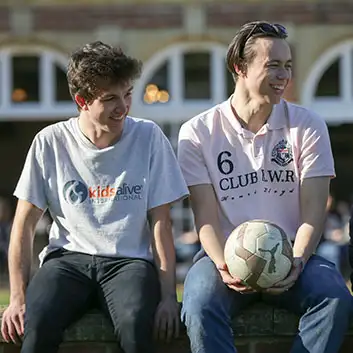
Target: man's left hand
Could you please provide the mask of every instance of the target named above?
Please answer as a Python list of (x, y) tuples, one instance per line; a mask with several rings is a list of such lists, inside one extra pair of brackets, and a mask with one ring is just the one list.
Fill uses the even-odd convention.
[(180, 320), (179, 316), (180, 310), (180, 305), (174, 296), (170, 296), (161, 300), (157, 308), (155, 319), (154, 335), (156, 339), (163, 340), (169, 342), (173, 337), (176, 338), (179, 336), (179, 324)]
[(281, 281), (276, 283), (273, 287), (267, 289), (263, 292), (270, 294), (277, 295), (282, 293), (290, 289), (295, 283), (299, 277), (303, 269), (303, 262), (302, 258), (294, 258), (292, 265), (292, 267), (288, 275), (285, 279)]

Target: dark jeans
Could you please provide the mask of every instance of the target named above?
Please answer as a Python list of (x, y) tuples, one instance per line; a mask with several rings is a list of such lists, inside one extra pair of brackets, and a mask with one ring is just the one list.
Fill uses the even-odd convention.
[(25, 331), (21, 353), (52, 353), (57, 352), (66, 328), (93, 306), (99, 306), (112, 322), (118, 342), (125, 353), (154, 353), (153, 334), (153, 328), (155, 311), (160, 299), (160, 287), (157, 270), (153, 264), (145, 260), (124, 258), (115, 259), (65, 251), (58, 251), (49, 255), (42, 266), (31, 280), (26, 293)]

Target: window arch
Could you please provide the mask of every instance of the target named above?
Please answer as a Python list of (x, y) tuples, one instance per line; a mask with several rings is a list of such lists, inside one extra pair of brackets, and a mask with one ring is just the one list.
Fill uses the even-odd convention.
[(353, 122), (353, 41), (351, 40), (339, 44), (325, 52), (317, 61), (313, 66), (304, 84), (301, 97), (302, 104), (312, 109), (322, 116), (329, 124), (338, 124), (346, 122)]
[(177, 122), (185, 121), (195, 115), (226, 99), (234, 88), (231, 75), (227, 70), (225, 63), (226, 47), (218, 43), (210, 42), (188, 42), (171, 46), (153, 56), (145, 65), (141, 78), (136, 84), (132, 108), (132, 114), (140, 117), (152, 119), (162, 123), (170, 121)]
[(64, 118), (77, 113), (75, 105), (72, 101), (67, 87), (66, 74), (67, 57), (63, 55), (38, 45), (24, 46), (14, 45), (0, 49), (0, 120), (22, 120), (33, 119), (37, 120), (44, 119), (46, 120)]
[[(131, 114), (135, 116), (154, 120), (159, 124), (176, 151), (179, 130), (182, 123), (201, 112), (206, 110), (228, 98), (234, 89), (234, 83), (231, 75), (226, 68), (225, 59), (227, 47), (218, 43), (210, 42), (189, 42), (171, 46), (156, 54), (145, 64), (141, 78), (136, 83)], [(171, 211), (173, 222), (174, 233), (179, 234), (194, 229), (194, 221), (188, 200), (183, 200), (173, 205)]]

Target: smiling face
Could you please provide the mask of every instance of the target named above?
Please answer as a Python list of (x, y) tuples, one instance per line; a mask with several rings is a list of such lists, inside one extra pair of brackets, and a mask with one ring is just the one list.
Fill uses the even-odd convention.
[(264, 38), (257, 38), (252, 45), (252, 49), (255, 54), (252, 61), (247, 63), (245, 72), (239, 73), (239, 78), (248, 92), (251, 99), (255, 99), (263, 103), (274, 104), (278, 104), (291, 78), (292, 70), (292, 61), (290, 48), (285, 39), (266, 37)]
[(81, 97), (77, 95), (75, 99), (77, 103), (81, 108), (81, 116), (85, 121), (85, 125), (91, 130), (95, 130), (100, 135), (106, 133), (110, 134), (113, 137), (117, 137), (121, 134), (124, 124), (125, 119), (130, 109), (132, 100), (132, 92), (133, 88), (131, 79), (126, 82), (108, 86), (107, 88), (100, 90), (95, 99), (88, 103), (83, 101)]

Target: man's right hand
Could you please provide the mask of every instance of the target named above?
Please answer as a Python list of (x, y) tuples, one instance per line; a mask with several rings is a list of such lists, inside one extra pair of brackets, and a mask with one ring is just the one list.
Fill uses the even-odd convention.
[(25, 303), (10, 303), (9, 307), (4, 311), (2, 318), (1, 331), (3, 338), (7, 343), (12, 342), (16, 344), (20, 344), (22, 340), (21, 339), (24, 333), (24, 325)]
[(224, 264), (216, 267), (219, 271), (223, 281), (229, 288), (238, 292), (242, 294), (249, 293), (255, 293), (255, 290), (248, 286), (244, 285), (243, 281), (241, 279), (233, 277), (232, 276), (229, 272), (228, 268), (226, 264)]

